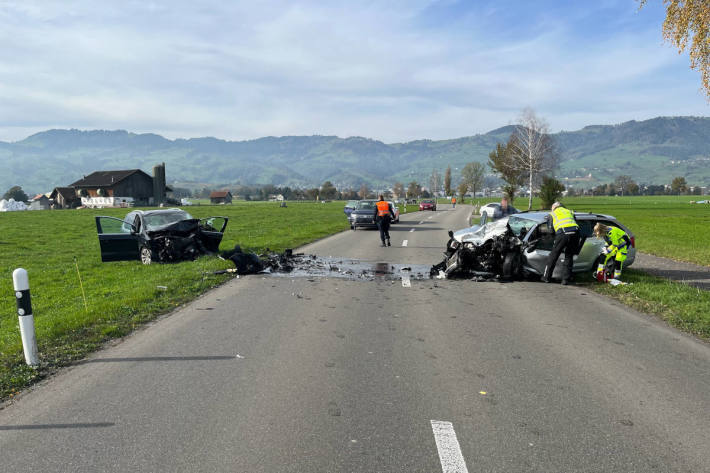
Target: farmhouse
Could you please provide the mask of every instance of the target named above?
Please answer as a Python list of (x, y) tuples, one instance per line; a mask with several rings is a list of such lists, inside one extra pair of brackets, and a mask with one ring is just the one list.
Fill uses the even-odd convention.
[(56, 187), (50, 195), (50, 200), (54, 201), (54, 209), (69, 209), (78, 207), (81, 203), (80, 199), (77, 195), (75, 189), (71, 187)]
[(138, 169), (111, 171), (96, 171), (69, 185), (82, 199), (82, 204), (89, 206), (96, 202), (100, 206), (118, 206), (130, 202), (136, 205), (158, 205), (166, 202), (166, 192), (171, 190), (165, 184), (165, 171), (164, 165), (154, 166), (154, 177), (150, 176), (142, 170)]
[(222, 204), (231, 203), (233, 198), (230, 191), (212, 191), (209, 197), (212, 204)]
[(50, 200), (45, 194), (39, 194), (30, 200), (29, 210), (46, 210), (50, 208)]

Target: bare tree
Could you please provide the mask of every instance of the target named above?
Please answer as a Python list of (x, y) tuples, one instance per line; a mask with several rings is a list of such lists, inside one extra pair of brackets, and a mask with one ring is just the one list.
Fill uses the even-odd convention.
[(535, 112), (530, 108), (525, 108), (508, 144), (509, 148), (510, 169), (519, 171), (525, 176), (529, 186), (529, 203), (528, 210), (532, 210), (532, 196), (533, 185), (538, 182), (541, 175), (551, 173), (557, 166), (559, 159), (554, 140), (549, 133), (549, 127), (545, 120), (536, 116)]
[(471, 162), (466, 164), (462, 170), (462, 176), (463, 182), (467, 184), (468, 188), (472, 191), (472, 194), (475, 200), (476, 194), (476, 189), (482, 188), (485, 169), (484, 165), (478, 162)]
[(363, 183), (361, 186), (359, 191), (358, 194), (361, 199), (366, 199), (369, 191), (368, 190), (367, 185)]
[(393, 192), (392, 192), (395, 198), (398, 199), (404, 197), (405, 195), (404, 187), (402, 183), (398, 182), (396, 182), (393, 187)]

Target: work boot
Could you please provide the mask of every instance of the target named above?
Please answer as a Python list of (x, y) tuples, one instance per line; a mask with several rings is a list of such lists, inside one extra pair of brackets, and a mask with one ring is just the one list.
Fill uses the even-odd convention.
[(387, 239), (387, 246), (391, 246), (391, 244), (390, 239)]
[(382, 241), (381, 246), (382, 247), (386, 247), (385, 241)]

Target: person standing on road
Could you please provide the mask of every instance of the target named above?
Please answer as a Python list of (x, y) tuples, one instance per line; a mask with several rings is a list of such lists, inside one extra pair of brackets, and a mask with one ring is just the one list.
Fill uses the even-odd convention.
[(382, 242), (381, 246), (391, 246), (389, 231), (390, 223), (394, 218), (394, 212), (390, 204), (384, 200), (384, 196), (380, 194), (379, 200), (376, 204), (377, 210), (376, 217), (376, 221), (380, 234), (380, 238)]
[(614, 279), (620, 279), (622, 271), (623, 264), (627, 257), (628, 248), (631, 244), (631, 240), (627, 234), (620, 228), (597, 223), (594, 228), (594, 235), (598, 238), (603, 238), (607, 245), (603, 250), (599, 258), (597, 270), (597, 274), (603, 272), (607, 262), (614, 257)]
[(452, 206), (455, 210), (457, 200), (455, 196), (451, 199)]
[(564, 250), (565, 258), (565, 266), (563, 272), (562, 285), (566, 285), (572, 280), (573, 258), (579, 246), (579, 227), (575, 219), (572, 211), (562, 206), (561, 202), (555, 202), (552, 206), (550, 214), (551, 223), (555, 233), (555, 237), (553, 247), (548, 257), (544, 273), (541, 280), (546, 283), (551, 281), (553, 272), (560, 253)]

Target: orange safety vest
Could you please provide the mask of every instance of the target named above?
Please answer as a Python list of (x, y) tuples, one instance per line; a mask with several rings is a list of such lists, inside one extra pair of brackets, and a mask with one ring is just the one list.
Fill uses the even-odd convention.
[(389, 215), (390, 211), (389, 208), (389, 204), (385, 201), (379, 201), (375, 204), (377, 205), (378, 215), (379, 217), (383, 217), (387, 215)]
[(455, 197), (451, 199), (452, 204), (453, 203), (456, 203), (456, 198)]

